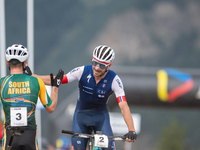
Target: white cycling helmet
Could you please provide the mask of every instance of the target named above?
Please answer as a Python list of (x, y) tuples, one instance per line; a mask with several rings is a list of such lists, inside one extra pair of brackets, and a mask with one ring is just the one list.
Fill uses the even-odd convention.
[(28, 59), (29, 55), (27, 48), (20, 44), (15, 44), (7, 48), (5, 53), (7, 61), (10, 61), (12, 59), (16, 59), (20, 61), (21, 62), (23, 62)]
[(102, 63), (108, 64), (112, 62), (113, 61), (115, 57), (115, 53), (113, 49), (105, 45), (101, 45), (97, 47), (96, 47), (93, 52), (93, 59), (98, 61)]

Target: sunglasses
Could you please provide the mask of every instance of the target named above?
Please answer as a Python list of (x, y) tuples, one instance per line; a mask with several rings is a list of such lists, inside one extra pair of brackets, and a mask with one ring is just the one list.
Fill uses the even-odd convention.
[(106, 69), (109, 64), (105, 65), (107, 64), (103, 64), (98, 62), (94, 60), (92, 60), (92, 65), (95, 67), (98, 65), (100, 69)]

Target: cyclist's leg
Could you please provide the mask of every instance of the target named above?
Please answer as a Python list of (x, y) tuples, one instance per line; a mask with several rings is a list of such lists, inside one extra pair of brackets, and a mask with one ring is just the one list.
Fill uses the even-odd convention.
[(26, 150), (39, 150), (39, 148), (37, 138), (37, 131), (35, 130), (26, 130), (24, 131), (26, 132), (22, 133), (21, 138), (22, 138), (24, 142), (23, 144), (23, 148)]
[[(11, 147), (12, 145), (12, 149), (10, 150), (19, 150), (23, 149), (32, 150), (38, 150), (38, 146), (36, 136), (36, 130), (25, 130), (24, 133), (22, 133), (20, 137), (14, 137), (13, 140)], [(9, 141), (11, 137), (11, 134), (9, 130), (7, 128), (7, 136), (6, 147), (9, 143)]]
[[(89, 132), (87, 126), (84, 124), (87, 123), (88, 118), (86, 114), (84, 113), (80, 113), (75, 111), (73, 120), (73, 124), (72, 131), (80, 133), (85, 133), (89, 134)], [(72, 150), (85, 150), (87, 145), (88, 139), (84, 138), (79, 138), (73, 137), (71, 138), (72, 144)]]
[[(109, 114), (107, 113), (102, 114), (104, 115), (104, 120), (102, 125), (100, 124), (101, 123), (97, 124), (102, 126), (97, 126), (98, 127), (94, 130), (98, 131), (98, 130), (102, 131), (103, 134), (109, 136), (113, 136), (113, 134), (110, 123)], [(109, 139), (109, 146), (108, 148), (104, 148), (101, 150), (116, 150), (115, 141), (110, 139)]]

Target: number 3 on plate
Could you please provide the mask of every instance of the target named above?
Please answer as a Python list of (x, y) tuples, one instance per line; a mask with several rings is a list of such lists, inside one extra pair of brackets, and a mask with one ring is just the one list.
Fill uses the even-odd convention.
[(10, 107), (10, 118), (11, 126), (27, 126), (27, 108), (25, 107)]

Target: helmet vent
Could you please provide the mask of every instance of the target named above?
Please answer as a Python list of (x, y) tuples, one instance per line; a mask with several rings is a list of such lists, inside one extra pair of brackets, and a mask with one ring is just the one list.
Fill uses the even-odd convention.
[(27, 53), (23, 53), (23, 56), (27, 55)]
[(12, 55), (12, 50), (9, 50), (9, 54)]
[(18, 54), (19, 55), (21, 55), (22, 51), (20, 50)]
[(106, 59), (106, 56), (103, 58), (107, 60), (110, 60), (111, 58), (111, 56), (110, 56)]

